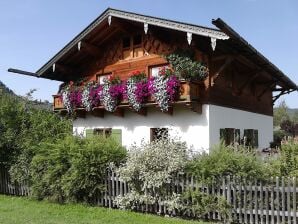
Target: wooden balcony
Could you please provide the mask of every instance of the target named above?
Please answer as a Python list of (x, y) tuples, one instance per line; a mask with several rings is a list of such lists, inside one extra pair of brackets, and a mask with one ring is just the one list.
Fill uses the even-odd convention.
[[(172, 106), (177, 104), (184, 105), (189, 108), (193, 111), (198, 113), (202, 113), (202, 106), (200, 102), (200, 97), (204, 90), (204, 83), (200, 82), (191, 82), (181, 81), (180, 95), (178, 100), (172, 103)], [(59, 112), (63, 115), (67, 113), (67, 112), (63, 104), (62, 99), (60, 94), (55, 94), (57, 95), (53, 95), (54, 100), (53, 107), (54, 112)], [(118, 105), (117, 110), (113, 113), (118, 116), (124, 116), (124, 109), (131, 109), (131, 107), (125, 99)], [(137, 112), (138, 114), (143, 115), (147, 114), (146, 107), (153, 107), (159, 105), (154, 100), (149, 98), (149, 100), (144, 105), (141, 111)], [(95, 116), (104, 117), (104, 106), (100, 105), (102, 106), (95, 107), (91, 113)], [(87, 112), (86, 112), (84, 108), (76, 108), (75, 111), (79, 117), (84, 117)], [(172, 107), (165, 113), (172, 114)]]

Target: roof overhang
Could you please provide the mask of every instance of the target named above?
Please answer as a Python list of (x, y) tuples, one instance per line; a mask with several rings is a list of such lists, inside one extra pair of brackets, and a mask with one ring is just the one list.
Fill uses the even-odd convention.
[(212, 23), (228, 36), (230, 37), (228, 41), (225, 43), (230, 43), (241, 52), (242, 55), (247, 58), (251, 61), (255, 63), (257, 66), (266, 71), (277, 81), (277, 84), (281, 84), (283, 85), (285, 89), (284, 94), (297, 90), (298, 90), (298, 86), (291, 80), (278, 68), (272, 63), (264, 56), (251, 45), (235, 31), (228, 25), (222, 20), (219, 18), (215, 20), (212, 20)]
[(113, 18), (113, 17), (146, 24), (150, 26), (151, 25), (157, 26), (165, 28), (179, 31), (201, 36), (210, 37), (210, 38), (224, 40), (230, 38), (227, 35), (219, 30), (191, 24), (178, 22), (170, 20), (149, 16), (142, 15), (134, 13), (108, 8), (86, 28), (71, 41), (60, 51), (51, 59), (36, 72), (38, 76), (42, 77), (46, 71), (52, 67), (55, 63), (59, 61), (60, 58), (73, 48), (76, 48), (79, 42), (83, 40), (91, 31), (102, 23), (105, 22), (111, 23)]

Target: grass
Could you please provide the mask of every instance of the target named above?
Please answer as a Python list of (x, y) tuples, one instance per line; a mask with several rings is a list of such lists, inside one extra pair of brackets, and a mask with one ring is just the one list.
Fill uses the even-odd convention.
[(86, 206), (79, 204), (71, 204), (63, 205), (41, 201), (37, 201), (26, 198), (6, 196), (0, 195), (0, 223), (11, 224), (64, 224), (131, 224), (155, 224), (159, 223), (166, 224), (204, 224), (203, 222), (191, 221), (172, 218), (166, 218), (157, 216), (126, 211), (115, 210), (97, 207)]

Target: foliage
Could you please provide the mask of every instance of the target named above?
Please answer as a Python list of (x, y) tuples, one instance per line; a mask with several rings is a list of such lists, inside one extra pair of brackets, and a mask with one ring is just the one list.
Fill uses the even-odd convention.
[(133, 146), (129, 152), (127, 160), (125, 164), (119, 168), (117, 172), (122, 180), (126, 181), (129, 185), (131, 190), (127, 195), (117, 197), (116, 202), (121, 208), (126, 208), (133, 209), (137, 206), (145, 202), (152, 205), (160, 199), (166, 200), (168, 204), (170, 203), (173, 205), (178, 195), (167, 195), (165, 190), (167, 185), (177, 173), (181, 172), (186, 164), (187, 160), (187, 148), (185, 143), (174, 140), (164, 139), (158, 140), (149, 143), (144, 143), (140, 146)]
[(281, 142), (282, 140), (286, 135), (285, 131), (284, 131), (280, 129), (276, 130), (274, 130), (273, 133), (273, 142), (270, 143), (270, 147), (273, 148), (279, 147), (278, 148), (281, 146)]
[(41, 142), (38, 146), (37, 154), (33, 157), (30, 169), (32, 178), (32, 192), (35, 197), (39, 199), (48, 199), (59, 202), (74, 201), (91, 202), (91, 199), (101, 192), (102, 180), (106, 174), (106, 169), (111, 162), (118, 166), (126, 158), (126, 150), (121, 146), (112, 138), (106, 138), (99, 136), (92, 138), (82, 139), (78, 137), (68, 136), (55, 142), (49, 141)]
[(272, 162), (272, 166), (276, 176), (293, 176), (298, 177), (298, 144), (297, 140), (290, 139), (289, 141), (285, 142), (281, 145), (280, 155), (278, 159), (273, 161)]
[(286, 120), (290, 120), (290, 117), (288, 113), (288, 106), (287, 106), (285, 101), (281, 101), (277, 108), (274, 109), (274, 111), (273, 122), (274, 126), (280, 126), (282, 122)]
[(0, 94), (0, 164), (4, 165), (8, 167), (15, 162), (17, 156), (21, 150), (20, 143), (19, 139), (22, 134), (22, 130), (21, 127), (25, 126), (27, 122), (26, 121), (26, 109), (17, 97), (6, 94)]
[(225, 198), (218, 195), (211, 195), (204, 192), (199, 191), (198, 189), (194, 190), (190, 188), (187, 188), (185, 192), (183, 194), (182, 200), (184, 213), (189, 213), (193, 212), (196, 216), (197, 217), (201, 219), (205, 218), (208, 213), (216, 211), (222, 218), (225, 222), (230, 221), (231, 221), (232, 217), (231, 216), (231, 205), (229, 205)]
[(271, 171), (268, 164), (258, 158), (253, 152), (249, 152), (246, 148), (238, 147), (240, 148), (234, 148), (230, 146), (226, 146), (223, 144), (211, 147), (210, 154), (204, 153), (198, 155), (189, 163), (187, 167), (187, 171), (193, 174), (198, 178), (202, 180), (208, 181), (212, 181), (212, 179), (220, 179), (221, 176), (232, 175), (248, 179), (252, 179), (265, 180), (269, 178)]
[(166, 58), (173, 67), (174, 70), (176, 75), (180, 78), (182, 78), (188, 80), (192, 79), (199, 80), (204, 80), (207, 76), (209, 72), (207, 66), (201, 62), (193, 61), (190, 57), (182, 55), (178, 53), (169, 54)]
[(4, 165), (8, 168), (12, 167), (13, 171), (12, 172), (13, 176), (18, 178), (26, 176), (25, 174), (28, 173), (28, 166), (34, 153), (34, 149), (33, 148), (36, 143), (44, 140), (45, 139), (53, 139), (62, 137), (65, 134), (71, 133), (71, 123), (69, 120), (60, 118), (60, 117), (48, 110), (44, 109), (39, 106), (35, 106), (35, 103), (31, 101), (31, 96), (29, 93), (26, 98), (23, 98), (8, 94), (1, 94), (0, 97), (0, 164)]
[(287, 134), (288, 136), (292, 136), (294, 137), (297, 131), (297, 135), (298, 133), (298, 123), (294, 123), (293, 121), (289, 120), (284, 120), (280, 125), (281, 130), (284, 130)]
[(46, 202), (47, 201), (36, 201), (22, 197), (13, 197), (0, 195), (0, 223), (11, 224), (21, 223), (40, 224), (90, 224), (97, 224), (101, 223), (106, 224), (161, 224), (205, 224), (203, 222), (179, 219), (177, 218), (167, 218), (154, 215), (137, 213), (128, 211), (121, 211), (112, 209), (90, 206), (79, 204), (70, 204), (64, 205)]

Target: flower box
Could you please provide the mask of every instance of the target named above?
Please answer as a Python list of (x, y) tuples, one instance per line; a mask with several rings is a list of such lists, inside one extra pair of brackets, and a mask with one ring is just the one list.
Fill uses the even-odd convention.
[[(177, 100), (172, 103), (173, 104), (183, 104), (190, 105), (194, 103), (198, 103), (200, 98), (200, 93), (204, 88), (204, 84), (203, 82), (193, 81), (189, 81), (181, 80), (181, 84), (179, 96)], [(65, 110), (60, 94), (55, 94), (57, 95), (53, 95), (54, 101), (54, 106), (53, 104), (54, 111), (58, 111)], [(144, 107), (153, 106), (158, 104), (155, 101), (153, 96), (149, 96), (145, 104), (144, 102)], [(124, 99), (126, 100), (122, 100), (118, 106), (120, 108), (131, 108), (131, 107), (128, 102), (128, 100)], [(104, 106), (102, 104), (95, 108), (98, 110), (103, 110)], [(77, 109), (81, 110), (84, 108), (78, 108)]]

